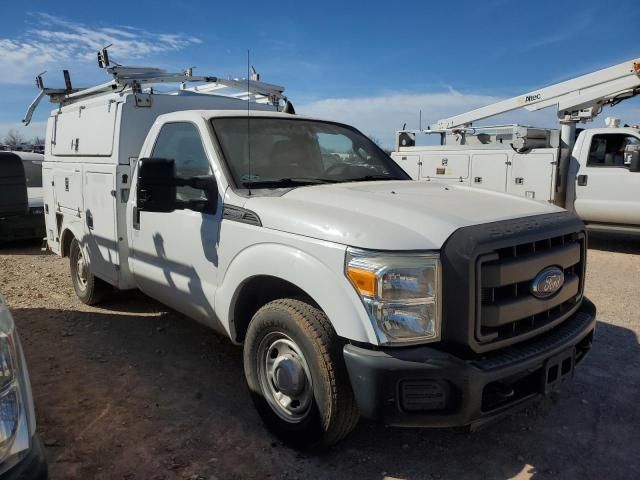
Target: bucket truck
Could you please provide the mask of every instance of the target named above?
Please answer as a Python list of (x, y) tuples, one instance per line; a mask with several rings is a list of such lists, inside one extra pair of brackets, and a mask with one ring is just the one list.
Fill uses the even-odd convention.
[[(620, 64), (438, 121), (426, 129), (397, 131), (393, 159), (416, 180), (436, 181), (505, 192), (558, 205), (578, 214), (592, 230), (640, 232), (640, 129), (637, 125), (621, 127), (618, 119), (606, 118), (606, 127), (584, 130), (575, 128), (578, 123), (590, 121), (600, 114), (605, 106), (613, 106), (640, 93), (640, 57)], [(539, 128), (517, 125), (474, 126), (475, 122), (521, 108), (533, 111), (556, 106), (560, 129)], [(440, 135), (440, 144), (436, 146), (419, 146), (416, 141), (419, 134)]]

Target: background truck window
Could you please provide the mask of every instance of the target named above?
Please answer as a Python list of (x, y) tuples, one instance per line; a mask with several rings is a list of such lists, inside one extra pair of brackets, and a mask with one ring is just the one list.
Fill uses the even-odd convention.
[(629, 145), (635, 145), (640, 144), (640, 140), (632, 135), (620, 134), (599, 134), (593, 136), (587, 166), (598, 167), (626, 167), (624, 157), (625, 148)]

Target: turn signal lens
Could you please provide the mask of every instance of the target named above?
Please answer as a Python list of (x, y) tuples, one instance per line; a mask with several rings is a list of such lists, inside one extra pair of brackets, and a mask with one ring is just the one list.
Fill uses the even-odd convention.
[(347, 275), (361, 295), (373, 297), (376, 292), (376, 276), (374, 272), (347, 266)]

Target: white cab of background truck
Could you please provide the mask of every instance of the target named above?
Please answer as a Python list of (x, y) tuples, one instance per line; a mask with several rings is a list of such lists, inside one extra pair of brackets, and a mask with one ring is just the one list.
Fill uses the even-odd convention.
[(75, 293), (86, 303), (97, 303), (111, 290), (136, 288), (243, 345), (245, 375), (256, 407), (271, 430), (296, 447), (324, 447), (336, 442), (354, 428), (360, 415), (395, 425), (478, 426), (497, 418), (558, 387), (590, 349), (595, 323), (595, 307), (584, 296), (586, 249), (584, 224), (576, 217), (553, 206), (461, 186), (414, 182), (376, 145), (351, 126), (284, 113), (281, 96), (271, 95), (267, 103), (248, 103), (238, 98), (188, 91), (166, 94), (118, 86), (84, 91), (49, 91), (61, 104), (49, 117), (43, 170), (48, 247), (69, 259)]

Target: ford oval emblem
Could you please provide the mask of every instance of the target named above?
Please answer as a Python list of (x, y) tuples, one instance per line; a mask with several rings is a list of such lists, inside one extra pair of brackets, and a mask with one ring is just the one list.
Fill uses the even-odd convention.
[(553, 266), (544, 269), (536, 275), (531, 284), (531, 294), (537, 298), (544, 299), (550, 297), (559, 291), (562, 287), (564, 283), (564, 273), (560, 268)]

